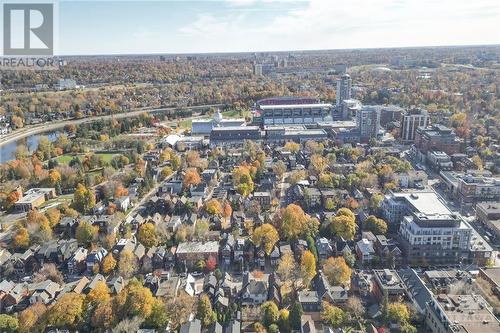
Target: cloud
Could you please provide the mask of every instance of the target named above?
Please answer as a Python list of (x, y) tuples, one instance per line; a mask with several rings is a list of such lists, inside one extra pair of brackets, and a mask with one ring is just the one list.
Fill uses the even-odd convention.
[[(207, 47), (209, 51), (246, 51), (269, 50), (320, 49), (373, 47), (499, 43), (500, 39), (496, 22), (500, 21), (500, 17), (495, 0), (458, 1), (454, 0), (373, 0), (369, 1), (359, 0), (311, 0), (299, 8), (282, 3), (273, 3), (273, 6), (280, 6), (281, 10), (272, 12), (272, 17), (262, 17), (256, 12), (234, 11), (222, 15), (209, 12), (198, 15), (195, 21), (180, 29), (185, 35), (202, 37), (197, 46)], [(228, 0), (231, 4), (245, 5), (251, 8), (270, 6), (265, 1), (249, 0)]]

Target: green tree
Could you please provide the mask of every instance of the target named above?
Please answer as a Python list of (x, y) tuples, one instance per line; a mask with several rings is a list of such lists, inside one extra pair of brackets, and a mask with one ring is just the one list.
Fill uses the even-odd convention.
[(323, 300), (322, 307), (323, 309), (321, 313), (321, 319), (328, 325), (334, 328), (338, 328), (342, 325), (345, 320), (345, 314), (343, 310), (335, 306), (331, 305), (327, 302)]
[(290, 315), (289, 310), (285, 309), (281, 309), (279, 313), (279, 316), (278, 325), (281, 333), (287, 333), (291, 332), (290, 319)]
[(207, 327), (211, 325), (216, 319), (216, 315), (212, 308), (212, 305), (209, 298), (206, 294), (202, 294), (200, 298), (198, 303), (196, 315), (196, 318), (200, 320), (202, 324), (202, 326), (206, 328)]
[(76, 230), (76, 238), (79, 244), (83, 245), (83, 246), (88, 248), (97, 237), (98, 229), (99, 228), (95, 227), (88, 222), (87, 221), (84, 221), (80, 222)]
[(269, 326), (278, 322), (279, 316), (279, 310), (276, 304), (272, 301), (267, 301), (261, 305), (261, 320), (265, 327), (269, 327)]
[(292, 329), (296, 330), (300, 330), (301, 326), (301, 318), (303, 314), (303, 310), (301, 305), (299, 302), (295, 302), (292, 307), (289, 318), (290, 318), (290, 322)]
[(374, 215), (370, 215), (363, 223), (363, 229), (366, 231), (370, 231), (376, 235), (382, 235), (386, 234), (387, 230), (387, 223), (382, 219), (378, 218)]
[(155, 298), (153, 302), (152, 310), (150, 315), (146, 318), (145, 325), (148, 327), (154, 328), (160, 331), (164, 331), (169, 321), (169, 316), (167, 312), (166, 306), (163, 300)]
[(11, 333), (18, 332), (19, 326), (19, 324), (18, 319), (12, 316), (4, 314), (0, 314), (0, 332)]

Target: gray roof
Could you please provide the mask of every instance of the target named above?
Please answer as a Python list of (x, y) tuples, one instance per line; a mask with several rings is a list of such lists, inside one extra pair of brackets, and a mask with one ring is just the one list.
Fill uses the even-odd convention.
[(194, 320), (183, 324), (180, 329), (180, 333), (197, 333), (201, 332), (201, 323), (199, 319), (196, 319)]

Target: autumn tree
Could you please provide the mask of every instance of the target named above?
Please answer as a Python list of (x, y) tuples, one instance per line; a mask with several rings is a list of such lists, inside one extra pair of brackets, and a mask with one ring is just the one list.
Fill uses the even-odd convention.
[(122, 289), (115, 299), (115, 304), (118, 314), (123, 317), (139, 317), (143, 319), (149, 317), (152, 312), (155, 298), (152, 294), (150, 289), (143, 286), (141, 282), (134, 278), (130, 280), (126, 287)]
[(343, 239), (350, 240), (354, 239), (354, 234), (355, 236), (357, 226), (355, 220), (354, 214), (350, 210), (346, 208), (341, 208), (337, 213), (337, 215), (329, 219), (329, 224), (330, 232), (338, 237), (342, 237)]
[(59, 210), (58, 209), (53, 207), (46, 210), (45, 215), (47, 217), (50, 227), (53, 228), (58, 224), (61, 218), (61, 214)]
[(397, 323), (401, 324), (406, 323), (410, 320), (410, 315), (407, 307), (404, 303), (396, 302), (394, 303), (389, 303), (387, 309), (387, 321)]
[(76, 328), (81, 321), (83, 317), (84, 311), (84, 296), (73, 292), (63, 294), (48, 310), (47, 313), (47, 323), (52, 326), (59, 328)]
[(300, 269), (304, 285), (309, 285), (309, 284), (316, 274), (316, 260), (313, 254), (308, 250), (303, 253), (303, 254), (301, 258), (301, 262)]
[(93, 312), (91, 318), (91, 325), (101, 331), (105, 331), (112, 328), (115, 321), (115, 317), (113, 311), (113, 305), (111, 299), (110, 301), (98, 303)]
[(209, 298), (206, 294), (202, 294), (198, 302), (197, 310), (196, 314), (196, 318), (200, 320), (202, 324), (202, 326), (206, 328), (216, 320), (216, 315), (214, 311), (212, 310), (212, 306), (211, 302)]
[(105, 281), (98, 281), (95, 285), (93, 289), (86, 295), (86, 302), (91, 305), (95, 306), (100, 303), (104, 303), (109, 301), (111, 299), (110, 292), (110, 291)]
[(284, 149), (293, 153), (295, 153), (299, 152), (301, 147), (300, 144), (296, 143), (292, 141), (288, 141), (284, 146)]
[(175, 298), (169, 298), (165, 300), (166, 304), (167, 313), (171, 319), (171, 325), (173, 329), (178, 329), (180, 325), (188, 321), (190, 315), (196, 311), (196, 302), (195, 298), (190, 296), (186, 293), (181, 293)]
[(311, 219), (308, 215), (305, 214), (301, 207), (295, 204), (290, 204), (280, 212), (280, 216), (278, 216), (279, 219), (280, 231), (285, 238), (289, 239), (295, 239), (300, 236), (304, 236), (307, 234), (316, 234), (319, 226), (319, 222), (315, 219)]
[(48, 280), (50, 280), (61, 285), (64, 283), (64, 278), (62, 274), (58, 269), (55, 264), (51, 263), (46, 263), (42, 265), (42, 266), (33, 276), (33, 282), (37, 283), (38, 282), (42, 282)]
[(367, 231), (370, 231), (376, 235), (385, 235), (387, 231), (387, 226), (386, 222), (382, 219), (378, 218), (374, 215), (370, 215), (363, 223), (363, 229)]
[(98, 228), (94, 226), (87, 221), (81, 221), (78, 226), (76, 230), (76, 238), (78, 242), (78, 244), (82, 245), (87, 248), (91, 245), (93, 241), (97, 238)]
[(121, 251), (119, 259), (118, 267), (120, 275), (126, 278), (129, 278), (136, 273), (138, 268), (138, 264), (136, 256), (130, 250), (126, 249), (125, 249)]
[(45, 327), (42, 318), (46, 312), (47, 308), (44, 304), (40, 303), (34, 303), (19, 313), (19, 333), (28, 333), (33, 332), (44, 331)]
[(230, 220), (233, 211), (230, 203), (229, 202), (225, 202), (223, 209), (223, 213), (224, 221), (223, 229), (226, 229), (230, 227)]
[(150, 248), (157, 245), (158, 241), (158, 234), (157, 236), (155, 225), (152, 223), (145, 223), (139, 228), (138, 237), (139, 242), (143, 244), (146, 248)]
[(151, 314), (146, 318), (145, 323), (145, 327), (151, 327), (155, 329), (160, 331), (164, 331), (170, 321), (170, 317), (167, 311), (165, 302), (159, 298), (155, 298), (153, 304)]
[(333, 328), (339, 328), (344, 322), (346, 318), (345, 314), (343, 310), (337, 307), (332, 305), (325, 301), (323, 301), (322, 306), (323, 309), (321, 313), (321, 318), (325, 323)]
[(292, 282), (298, 278), (297, 269), (297, 263), (292, 253), (290, 252), (285, 252), (278, 261), (278, 265), (276, 271), (277, 274), (283, 282), (288, 282), (286, 281)]
[(364, 314), (365, 312), (365, 308), (362, 303), (359, 297), (353, 296), (352, 296), (348, 298), (346, 305), (346, 307), (349, 311), (351, 313), (357, 318), (361, 318)]
[(197, 185), (202, 182), (199, 174), (198, 171), (194, 168), (189, 168), (191, 169), (187, 169), (185, 174), (184, 177), (183, 184), (185, 188), (188, 188), (193, 185)]
[(256, 170), (252, 171), (252, 167), (245, 165), (240, 165), (233, 170), (232, 174), (234, 185), (236, 186), (238, 193), (246, 197), (253, 192), (254, 188), (254, 183), (252, 175)]
[(265, 223), (261, 226), (256, 228), (252, 236), (252, 240), (254, 244), (258, 247), (263, 246), (265, 251), (267, 255), (270, 255), (275, 245), (279, 240), (279, 235), (275, 228), (270, 224)]
[(73, 204), (75, 209), (84, 214), (88, 213), (92, 210), (95, 205), (96, 201), (95, 199), (95, 195), (92, 190), (88, 189), (82, 184), (78, 184), (75, 190), (74, 195)]
[(214, 271), (217, 265), (217, 259), (213, 256), (209, 256), (206, 261), (206, 268), (209, 272)]
[(112, 254), (107, 254), (102, 261), (102, 265), (101, 266), (102, 272), (104, 275), (108, 275), (112, 273), (116, 267), (117, 263)]
[(20, 227), (16, 232), (14, 236), (13, 241), (14, 248), (23, 250), (29, 248), (30, 244), (30, 237), (27, 229), (23, 227)]
[(206, 212), (211, 215), (221, 215), (223, 211), (223, 208), (220, 202), (216, 199), (211, 199), (206, 202), (205, 207)]
[(273, 171), (276, 175), (278, 179), (281, 179), (286, 171), (287, 171), (287, 167), (285, 163), (282, 161), (280, 160), (275, 163), (273, 163), (273, 167), (272, 165)]
[(347, 265), (343, 257), (330, 257), (324, 262), (323, 267), (323, 271), (328, 280), (333, 286), (337, 286), (341, 285), (348, 286), (350, 285), (351, 276), (352, 272), (351, 268)]

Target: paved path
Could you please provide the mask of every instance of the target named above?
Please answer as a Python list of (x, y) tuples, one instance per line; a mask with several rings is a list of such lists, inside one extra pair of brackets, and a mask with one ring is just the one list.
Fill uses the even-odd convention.
[(72, 119), (28, 126), (18, 130), (16, 130), (0, 138), (0, 147), (10, 142), (18, 140), (28, 136), (51, 131), (62, 128), (67, 125), (72, 124), (77, 125), (103, 119), (119, 118), (123, 118), (137, 116), (143, 113), (152, 113), (166, 111), (171, 111), (179, 109), (190, 109), (194, 110), (199, 109), (222, 106), (222, 104), (209, 104), (203, 105), (185, 107), (158, 108), (154, 109), (142, 109), (126, 112), (107, 115), (96, 116), (78, 119)]

